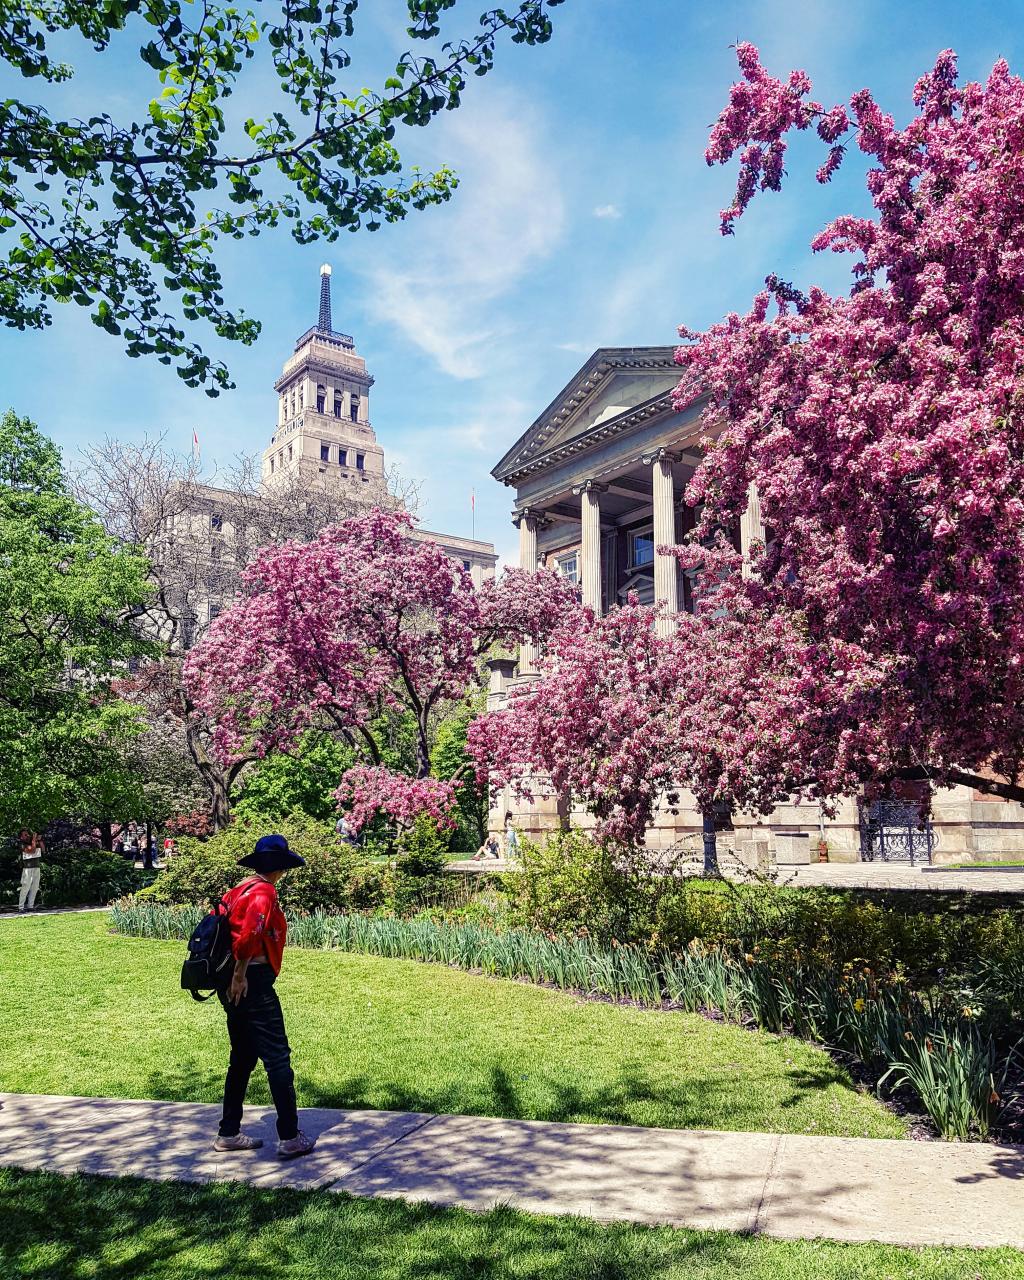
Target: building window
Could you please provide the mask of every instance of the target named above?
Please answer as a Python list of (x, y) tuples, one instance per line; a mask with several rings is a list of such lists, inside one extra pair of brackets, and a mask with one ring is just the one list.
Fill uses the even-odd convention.
[(333, 409), (333, 413), (336, 418), (342, 418), (342, 398), (340, 394), (336, 394), (334, 400)]
[(273, 456), (270, 459), (270, 473), (273, 475), (275, 471), (275, 460)]
[(322, 395), (322, 389), (318, 388), (318, 392), (316, 400), (316, 411), (321, 414), (324, 414), (326, 401), (324, 393)]
[(472, 566), (470, 560), (463, 560), (462, 563), (463, 568), (467, 571), (471, 571)]
[(364, 470), (365, 459), (365, 455), (357, 452), (356, 457), (356, 469), (360, 471)]
[(338, 453), (338, 461), (340, 466), (345, 467), (347, 466), (347, 451), (343, 448), (339, 448)]
[(322, 443), (320, 447), (320, 460), (326, 462), (330, 460), (330, 449), (328, 444)]
[(655, 553), (653, 531), (650, 527), (646, 529), (633, 531), (629, 535), (629, 561), (628, 568), (633, 569), (653, 565)]
[(221, 514), (216, 512), (211, 514), (210, 519), (210, 526), (213, 531), (221, 531), (223, 526), (223, 518)]
[(579, 586), (579, 561), (578, 552), (573, 552), (557, 557), (555, 563), (557, 572), (573, 586)]
[(208, 611), (209, 621), (212, 622), (221, 612), (221, 607), (219, 604), (210, 602)]
[(291, 461), (293, 457), (293, 447), (290, 443), (287, 447), (287, 456), (289, 461)]
[(359, 421), (359, 397), (353, 393), (350, 400), (350, 420), (355, 423)]

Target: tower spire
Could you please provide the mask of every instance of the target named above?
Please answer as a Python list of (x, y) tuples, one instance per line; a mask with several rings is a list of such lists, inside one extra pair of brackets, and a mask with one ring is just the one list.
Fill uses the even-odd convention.
[(320, 267), (320, 290), (318, 330), (330, 334), (332, 330), (331, 297), (330, 284), (332, 269), (330, 265), (325, 263)]

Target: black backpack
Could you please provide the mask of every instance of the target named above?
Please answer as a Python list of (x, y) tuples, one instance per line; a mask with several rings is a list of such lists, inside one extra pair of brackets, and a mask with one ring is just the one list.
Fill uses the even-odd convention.
[[(188, 955), (182, 965), (180, 988), (188, 991), (194, 1000), (205, 1001), (228, 985), (234, 963), (229, 922), (229, 910), (222, 897), (200, 921), (188, 942)], [(254, 885), (248, 885), (244, 892), (248, 892)], [(209, 992), (205, 996), (198, 993)]]

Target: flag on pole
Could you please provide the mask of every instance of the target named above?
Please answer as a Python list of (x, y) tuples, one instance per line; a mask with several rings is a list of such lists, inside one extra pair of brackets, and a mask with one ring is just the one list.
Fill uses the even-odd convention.
[(473, 539), (475, 540), (475, 489), (471, 489), (471, 501), (472, 527), (471, 534)]
[(200, 454), (200, 444), (196, 429), (194, 427), (193, 431), (192, 452), (194, 457), (198, 457)]

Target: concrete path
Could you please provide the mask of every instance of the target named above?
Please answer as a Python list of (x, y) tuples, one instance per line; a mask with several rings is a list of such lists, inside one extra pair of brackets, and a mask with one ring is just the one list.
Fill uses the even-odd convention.
[(72, 906), (51, 908), (40, 907), (31, 911), (20, 912), (15, 908), (14, 910), (0, 911), (0, 920), (13, 919), (28, 919), (61, 914), (84, 913), (110, 910), (108, 906)]
[(629, 1128), (376, 1111), (305, 1110), (302, 1126), (319, 1140), (312, 1156), (285, 1164), (275, 1159), (273, 1113), (266, 1108), (249, 1108), (245, 1129), (267, 1142), (260, 1153), (225, 1155), (211, 1151), (219, 1109), (214, 1105), (0, 1094), (0, 1166), (189, 1181), (242, 1180), (261, 1187), (320, 1188), (363, 1196), (396, 1197), (483, 1210), (503, 1202), (534, 1212), (766, 1234), (786, 1238), (824, 1238), (905, 1245), (1024, 1246), (1024, 1147)]
[(947, 891), (981, 893), (1024, 894), (1024, 875), (1019, 871), (947, 869), (938, 864), (927, 866), (912, 866), (904, 864), (876, 862), (872, 863), (831, 863), (800, 866), (779, 866), (776, 870), (776, 883), (803, 886), (816, 885), (828, 887)]
[[(921, 890), (1008, 894), (1024, 894), (1024, 870), (958, 870), (879, 862), (875, 863), (834, 863), (793, 866), (780, 865), (773, 868), (775, 882), (784, 885), (854, 888)], [(510, 864), (503, 860), (487, 859), (479, 861), (467, 860), (449, 863), (447, 870), (468, 873), (500, 873), (510, 869)], [(742, 881), (750, 879), (752, 874), (743, 866), (731, 864), (728, 854), (723, 854), (721, 861), (723, 873), (727, 878)], [(701, 866), (695, 861), (692, 868), (683, 868), (683, 874), (700, 875)]]

